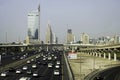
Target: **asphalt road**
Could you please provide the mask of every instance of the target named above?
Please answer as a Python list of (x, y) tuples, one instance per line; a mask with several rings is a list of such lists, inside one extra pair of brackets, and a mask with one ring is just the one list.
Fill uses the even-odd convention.
[[(120, 66), (112, 68), (111, 68), (100, 72), (99, 74), (94, 77), (94, 79), (95, 80), (120, 80)], [(92, 80), (93, 80), (93, 79), (89, 79)]]
[(28, 51), (30, 52), (25, 52), (15, 53), (11, 52), (4, 55), (1, 55), (1, 65), (0, 66), (4, 66), (8, 64), (13, 63), (13, 62), (21, 60), (20, 58), (24, 56), (22, 55), (26, 55), (24, 54), (29, 53), (26, 57), (26, 58), (31, 56), (35, 54), (33, 53), (36, 51)]
[[(16, 74), (14, 70), (13, 72), (8, 71), (8, 75), (4, 77), (5, 76), (0, 76), (0, 80), (18, 80), (22, 77), (27, 77), (32, 78), (29, 80), (62, 80), (63, 75), (62, 74), (62, 61), (61, 63), (62, 57), (62, 53), (58, 52), (50, 53), (45, 53), (47, 52), (43, 53), (40, 53), (41, 56), (39, 58), (35, 58), (34, 61), (29, 60), (32, 61), (28, 64), (27, 62), (25, 65), (21, 65), (16, 68), (15, 69), (15, 70), (20, 69), (23, 71), (22, 72), (21, 74)], [(60, 61), (60, 68), (56, 69), (58, 70), (59, 70), (60, 75), (54, 75), (54, 71), (56, 68), (55, 67), (57, 61)], [(34, 72), (37, 72), (38, 73), (38, 77), (34, 77), (33, 74)], [(30, 70), (32, 71), (32, 74), (28, 74), (26, 73), (27, 71), (29, 69)], [(23, 67), (23, 66), (27, 66), (28, 68), (28, 69), (26, 70), (22, 70)], [(38, 65), (37, 66), (37, 68), (33, 69), (32, 66), (34, 64)], [(48, 67), (48, 64), (51, 63), (53, 64), (53, 67), (49, 68), (51, 67)], [(48, 60), (48, 55), (49, 55), (53, 58), (50, 60)], [(44, 56), (46, 59), (47, 60), (43, 60)], [(57, 57), (55, 60), (54, 57), (55, 56)], [(52, 56), (53, 54), (54, 56)], [(41, 63), (38, 63), (39, 62)]]

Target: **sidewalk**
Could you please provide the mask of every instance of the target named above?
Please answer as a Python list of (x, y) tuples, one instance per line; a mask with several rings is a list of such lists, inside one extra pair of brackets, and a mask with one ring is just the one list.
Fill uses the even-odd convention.
[(78, 53), (78, 55), (77, 53), (78, 59), (74, 60), (70, 60), (69, 58), (69, 62), (73, 72), (75, 79), (76, 80), (84, 80), (85, 75), (86, 76), (93, 71), (97, 69), (101, 69), (101, 70), (111, 67), (115, 66), (115, 64), (119, 64), (120, 62), (119, 61), (115, 61), (102, 58), (96, 57), (86, 54), (82, 53)]

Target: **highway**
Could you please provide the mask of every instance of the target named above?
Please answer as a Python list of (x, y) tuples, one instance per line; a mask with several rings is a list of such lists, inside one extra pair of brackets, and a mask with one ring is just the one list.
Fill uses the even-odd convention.
[(120, 66), (116, 66), (118, 67), (114, 67), (109, 69), (104, 70), (100, 72), (89, 80), (120, 80)]
[[(63, 64), (61, 60), (62, 60), (62, 52), (57, 51), (55, 52), (45, 52), (39, 53), (39, 56), (36, 56), (36, 58), (29, 60), (23, 65), (18, 66), (11, 71), (12, 70), (1, 71), (0, 77), (0, 80), (20, 80), (20, 78), (25, 77), (30, 78), (30, 80), (62, 80), (63, 75), (62, 74), (62, 68)], [(7, 72), (7, 76), (1, 76), (1, 75), (3, 72)], [(21, 73), (16, 73), (16, 69), (17, 70), (20, 69), (21, 71)], [(59, 71), (59, 74), (54, 73), (56, 69), (57, 70)], [(24, 65), (25, 66), (27, 66), (27, 69), (25, 70), (23, 70)], [(34, 73), (37, 73), (38, 76), (33, 76)], [(52, 67), (51, 67), (47, 64), (51, 63), (52, 65)], [(36, 68), (33, 68), (34, 63), (36, 66)], [(31, 71), (31, 74), (26, 73), (29, 71)], [(59, 67), (55, 67), (58, 63)]]
[(35, 51), (26, 51), (17, 53), (14, 52), (4, 53), (4, 51), (2, 55), (1, 53), (1, 66), (4, 66), (8, 64), (13, 63), (13, 62), (18, 61), (24, 58), (30, 57), (30, 56), (34, 55)]

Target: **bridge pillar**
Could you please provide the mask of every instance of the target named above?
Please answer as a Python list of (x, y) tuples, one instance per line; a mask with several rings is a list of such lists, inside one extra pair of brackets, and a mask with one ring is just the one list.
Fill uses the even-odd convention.
[(96, 53), (96, 57), (98, 57), (98, 53)]
[(101, 58), (101, 53), (99, 53), (99, 57)]
[(92, 55), (95, 56), (95, 53), (93, 51)]
[(92, 55), (92, 52), (90, 52), (90, 55)]
[(47, 51), (49, 51), (48, 45), (47, 47)]
[(104, 52), (104, 59), (106, 59), (106, 54)]
[(72, 52), (74, 52), (74, 47), (72, 47)]
[(118, 60), (117, 59), (117, 56), (115, 52), (114, 54), (114, 61)]
[(111, 60), (111, 54), (109, 52), (108, 57), (108, 59)]

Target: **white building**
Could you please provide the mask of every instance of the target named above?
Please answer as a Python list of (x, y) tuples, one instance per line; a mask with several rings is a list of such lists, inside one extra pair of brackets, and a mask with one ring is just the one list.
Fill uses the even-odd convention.
[(114, 44), (119, 44), (120, 42), (120, 37), (116, 35), (114, 37)]
[(48, 44), (52, 44), (53, 42), (53, 36), (50, 23), (48, 22), (47, 26), (46, 37), (46, 43)]
[(81, 37), (81, 40), (83, 44), (89, 44), (89, 35), (85, 33), (82, 33), (80, 37)]

